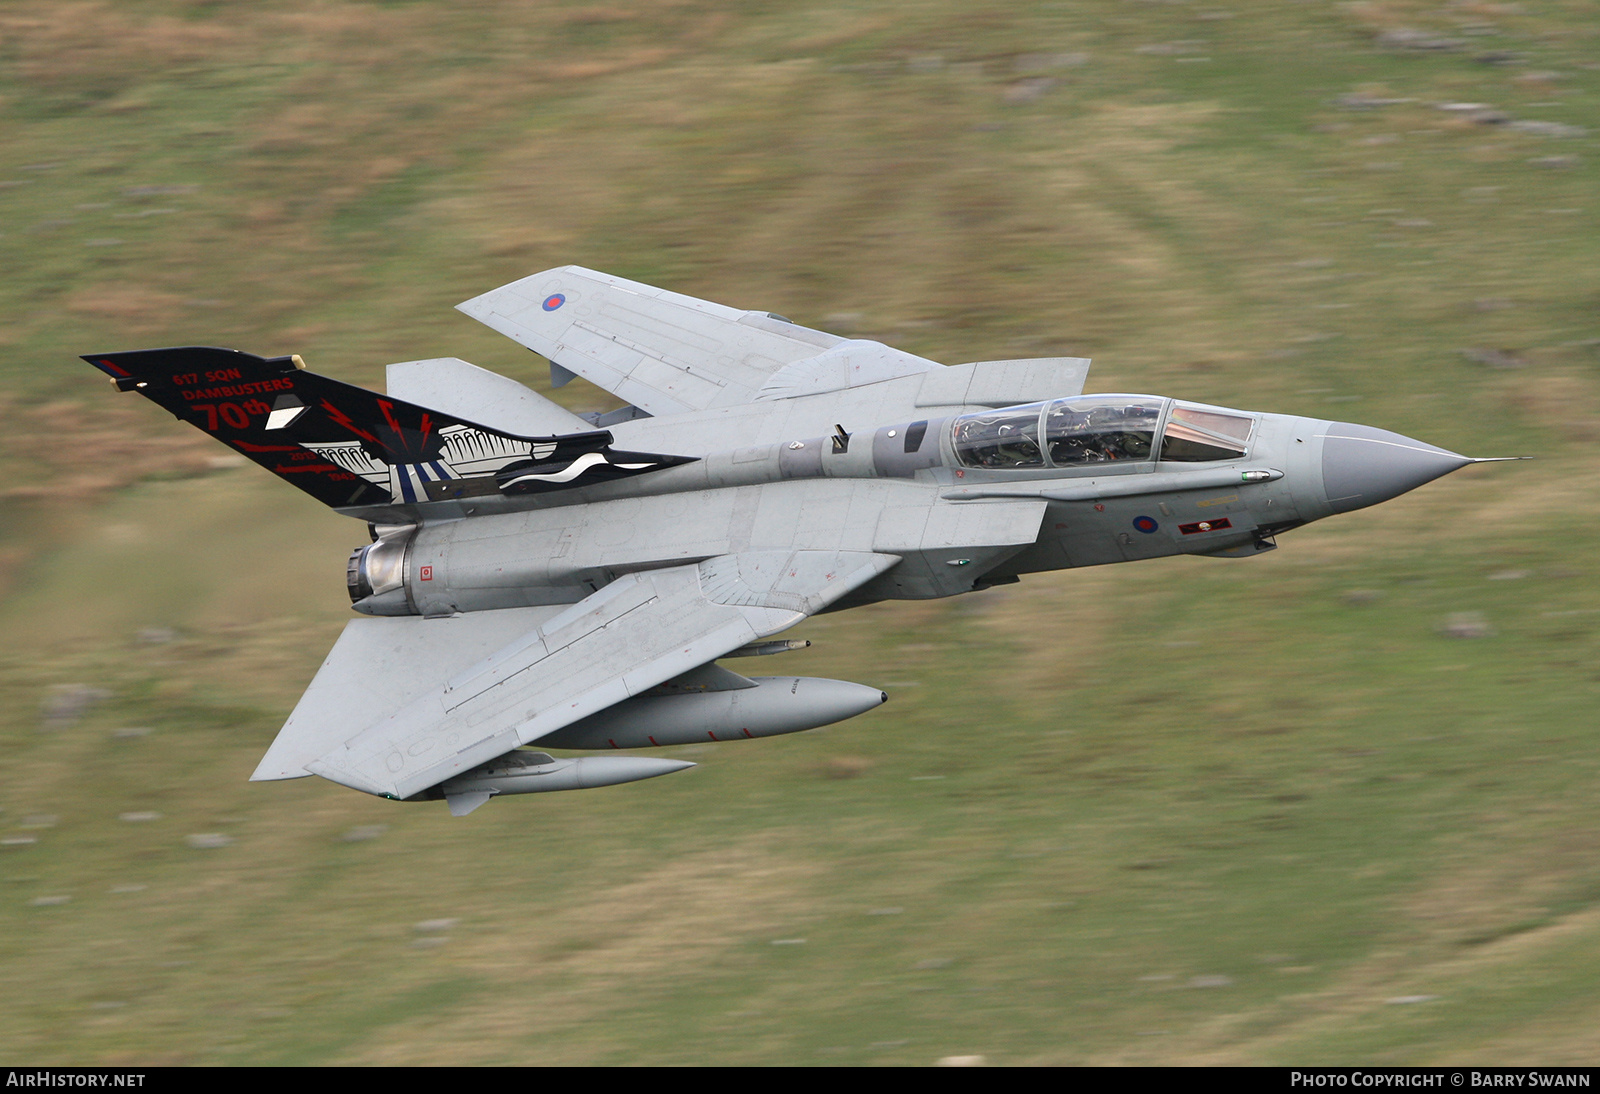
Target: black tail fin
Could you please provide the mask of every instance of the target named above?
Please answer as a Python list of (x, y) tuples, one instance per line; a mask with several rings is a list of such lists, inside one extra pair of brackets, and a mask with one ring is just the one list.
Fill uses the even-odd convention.
[[(514, 467), (561, 468), (592, 452), (600, 456), (593, 469), (562, 484), (578, 487), (623, 471), (610, 458), (611, 434), (604, 430), (545, 439), (513, 436), (306, 371), (298, 357), (264, 358), (238, 351), (212, 347), (181, 347), (83, 356), (111, 378), (120, 391), (136, 391), (331, 507), (342, 509), (403, 506), (502, 492), (495, 474)], [(625, 471), (637, 473), (680, 461), (675, 457), (645, 457), (647, 466), (632, 461)]]

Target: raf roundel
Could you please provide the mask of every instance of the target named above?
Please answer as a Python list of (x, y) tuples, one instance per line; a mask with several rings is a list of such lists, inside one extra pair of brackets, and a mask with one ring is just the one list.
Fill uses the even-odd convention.
[(542, 308), (547, 312), (551, 312), (561, 307), (566, 301), (564, 294), (558, 293), (549, 296), (543, 301)]
[(1150, 516), (1142, 515), (1135, 518), (1132, 523), (1135, 529), (1142, 533), (1149, 534), (1156, 532), (1159, 527), (1158, 522)]

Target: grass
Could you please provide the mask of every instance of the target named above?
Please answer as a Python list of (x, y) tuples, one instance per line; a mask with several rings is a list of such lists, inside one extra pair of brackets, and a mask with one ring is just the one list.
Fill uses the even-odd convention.
[[(1595, 1058), (1597, 910), (1595, 440), (1600, 434), (1594, 297), (1595, 27), (1580, 4), (1091, 5), (653, 4), (152, 3), (9, 6), (0, 18), (0, 262), (0, 746), (0, 1052), (23, 1063), (917, 1063), (977, 1052), (998, 1063), (1589, 1063)], [(1475, 454), (1537, 454), (1539, 463), (1464, 471), (1395, 502), (1284, 536), (1281, 550), (1247, 564), (1189, 559), (1050, 575), (944, 603), (879, 605), (805, 623), (817, 645), (771, 669), (876, 683), (894, 700), (861, 720), (789, 738), (689, 750), (696, 771), (631, 787), (497, 803), (461, 821), (321, 783), (248, 784), (248, 775), (344, 621), (341, 562), (363, 533), (101, 384), (76, 353), (194, 342), (305, 356), (315, 369), (373, 385), (389, 360), (457, 355), (540, 386), (542, 363), (451, 311), (453, 303), (530, 272), (570, 261), (952, 361), (1058, 354), (1096, 356), (1092, 386), (1366, 422)], [(1586, 130), (1564, 138), (1438, 108), (1462, 101)], [(1398, 49), (1378, 36), (1403, 27), (1456, 40), (1452, 50)], [(580, 410), (612, 405), (580, 382), (551, 395)], [(1488, 624), (1477, 639), (1442, 632), (1462, 612)]]

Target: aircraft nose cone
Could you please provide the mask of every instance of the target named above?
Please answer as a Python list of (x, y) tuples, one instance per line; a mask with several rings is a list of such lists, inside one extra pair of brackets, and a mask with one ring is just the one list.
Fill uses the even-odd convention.
[(1322, 474), (1327, 499), (1334, 512), (1346, 512), (1389, 500), (1472, 462), (1469, 458), (1396, 433), (1352, 423), (1335, 422), (1328, 425), (1322, 456)]
[(799, 695), (799, 690), (804, 690), (808, 707), (819, 720), (816, 725), (829, 724), (857, 716), (886, 702), (888, 694), (877, 688), (845, 681), (801, 678), (799, 689), (794, 694)]

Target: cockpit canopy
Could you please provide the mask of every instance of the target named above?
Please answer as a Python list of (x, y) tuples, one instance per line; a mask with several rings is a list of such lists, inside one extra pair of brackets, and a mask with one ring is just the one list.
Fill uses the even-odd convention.
[(1243, 458), (1256, 419), (1244, 413), (1185, 405), (1159, 396), (1094, 394), (964, 415), (953, 421), (952, 437), (958, 462), (967, 467), (993, 469), (1069, 468), (1111, 462), (1147, 461), (1200, 462)]

